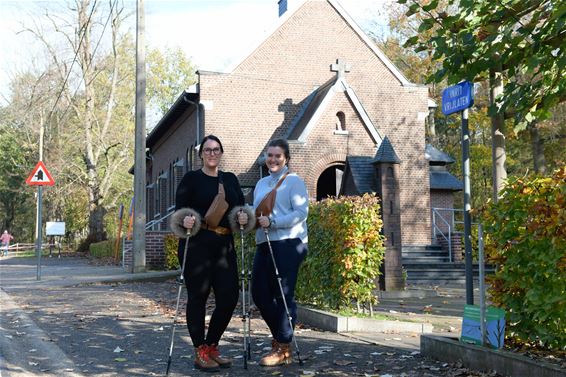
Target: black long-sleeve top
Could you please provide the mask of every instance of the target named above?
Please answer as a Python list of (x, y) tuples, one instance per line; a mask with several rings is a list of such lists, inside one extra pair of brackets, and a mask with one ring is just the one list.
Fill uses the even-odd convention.
[[(190, 207), (199, 213), (203, 219), (214, 198), (218, 192), (219, 179), (205, 174), (201, 169), (192, 171), (186, 173), (179, 184), (176, 194), (176, 210), (183, 208)], [(225, 194), (225, 199), (228, 203), (229, 207), (219, 224), (220, 226), (229, 228), (228, 215), (232, 208), (240, 205), (244, 205), (245, 201), (238, 179), (233, 173), (218, 171), (222, 176)]]

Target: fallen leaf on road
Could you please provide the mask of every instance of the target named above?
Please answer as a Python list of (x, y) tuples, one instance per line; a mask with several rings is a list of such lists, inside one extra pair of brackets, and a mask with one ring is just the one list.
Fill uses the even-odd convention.
[(114, 361), (119, 362), (124, 362), (128, 360), (125, 358), (115, 358)]
[(334, 364), (340, 366), (345, 366), (350, 365), (355, 363), (353, 361), (343, 360), (336, 360), (335, 359)]
[(121, 349), (119, 346), (115, 348), (113, 352), (115, 353), (119, 353), (124, 351), (124, 349)]
[(38, 364), (39, 363), (32, 362), (28, 362), (29, 365), (33, 366), (37, 366)]

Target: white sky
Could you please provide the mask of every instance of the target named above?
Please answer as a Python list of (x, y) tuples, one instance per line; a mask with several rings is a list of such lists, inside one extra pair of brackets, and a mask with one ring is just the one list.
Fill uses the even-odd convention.
[[(217, 71), (222, 71), (234, 64), (254, 46), (258, 44), (278, 18), (278, 0), (145, 0), (146, 24), (146, 43), (151, 47), (167, 46), (172, 47), (180, 46), (199, 69)], [(41, 48), (31, 37), (30, 33), (19, 33), (24, 25), (32, 26), (47, 9), (52, 15), (64, 8), (64, 1), (0, 0), (0, 45), (2, 49), (0, 56), (0, 104), (5, 103), (5, 99), (8, 94), (7, 86), (11, 77), (33, 67), (40, 69), (42, 65)], [(383, 19), (377, 23), (385, 26), (383, 6), (393, 0), (339, 0), (340, 4), (362, 28), (371, 20)], [(127, 0), (123, 2), (127, 10), (135, 12), (136, 1)], [(133, 34), (135, 28), (135, 13), (127, 20)], [(289, 0), (290, 9), (295, 1)], [(106, 5), (107, 1), (97, 0)]]

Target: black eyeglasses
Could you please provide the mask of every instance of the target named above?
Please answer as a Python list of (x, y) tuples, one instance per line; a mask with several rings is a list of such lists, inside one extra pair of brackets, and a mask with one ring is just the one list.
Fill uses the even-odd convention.
[(221, 153), (222, 152), (220, 148), (218, 147), (214, 147), (216, 148), (204, 148), (203, 151), (205, 154), (210, 155), (212, 154), (217, 155)]

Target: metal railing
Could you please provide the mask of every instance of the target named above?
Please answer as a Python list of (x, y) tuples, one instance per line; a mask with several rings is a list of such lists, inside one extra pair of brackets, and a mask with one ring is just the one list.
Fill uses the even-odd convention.
[[(433, 222), (433, 230), (434, 240), (436, 241), (438, 233), (446, 240), (448, 244), (449, 258), (449, 262), (453, 262), (452, 253), (452, 238), (451, 240), (453, 226), (454, 216), (452, 211), (452, 225), (442, 216), (438, 210), (445, 210), (447, 209), (432, 208)], [(440, 219), (447, 226), (448, 230), (446, 236), (437, 224), (437, 219)]]
[(173, 209), (169, 209), (169, 211), (165, 216), (154, 219), (146, 223), (145, 230), (159, 230), (161, 229), (156, 229), (154, 228), (158, 226), (164, 221), (165, 221), (175, 212), (173, 206)]

